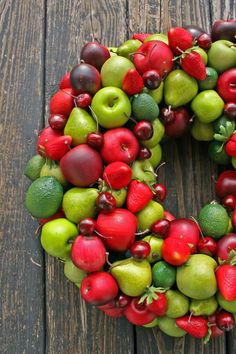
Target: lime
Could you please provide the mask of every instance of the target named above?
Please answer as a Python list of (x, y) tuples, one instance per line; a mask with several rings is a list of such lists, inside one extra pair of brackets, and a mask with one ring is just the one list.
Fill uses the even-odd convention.
[(27, 163), (24, 170), (24, 175), (33, 181), (40, 177), (40, 173), (41, 169), (45, 162), (45, 159), (40, 155), (36, 155), (32, 157)]
[(203, 80), (199, 80), (198, 83), (199, 88), (201, 91), (204, 90), (214, 89), (216, 85), (218, 77), (218, 74), (216, 70), (210, 67), (206, 67), (206, 78)]
[(65, 178), (62, 172), (59, 164), (54, 162), (55, 161), (50, 161), (48, 164), (48, 162), (44, 164), (42, 168), (40, 173), (40, 177), (48, 176), (52, 176), (56, 178), (57, 180), (64, 188), (68, 186), (68, 182)]
[(200, 211), (198, 220), (199, 222), (200, 227), (202, 231), (205, 235), (209, 235), (217, 239), (227, 233), (229, 221), (229, 217), (224, 207), (219, 204), (214, 202), (215, 203), (208, 204), (203, 207)]
[(31, 215), (37, 218), (47, 218), (55, 214), (61, 205), (62, 200), (63, 196), (63, 189), (60, 183), (56, 179), (55, 177), (41, 177), (32, 182), (26, 193), (26, 207)]
[(228, 119), (223, 115), (222, 116), (213, 122), (213, 126), (215, 133), (220, 133), (220, 127), (222, 126), (226, 127), (226, 123), (231, 121)]
[(228, 165), (230, 162), (230, 157), (226, 154), (225, 150), (225, 146), (222, 146), (222, 142), (214, 140), (212, 141), (211, 141), (208, 147), (208, 152), (209, 156), (215, 163), (223, 165)]
[(176, 276), (176, 272), (175, 268), (164, 261), (159, 261), (152, 267), (152, 271), (153, 283), (155, 287), (157, 287), (170, 288), (175, 282)]
[(153, 97), (146, 93), (142, 93), (137, 95), (133, 96), (132, 103), (132, 110), (134, 117), (138, 120), (146, 119), (152, 121), (158, 117), (159, 113), (159, 108)]

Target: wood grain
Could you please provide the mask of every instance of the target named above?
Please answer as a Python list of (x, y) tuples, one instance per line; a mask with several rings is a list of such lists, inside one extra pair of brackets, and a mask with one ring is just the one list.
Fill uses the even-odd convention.
[(4, 354), (14, 354), (31, 353), (40, 354), (44, 353), (44, 263), (43, 252), (35, 234), (37, 223), (33, 221), (24, 207), (25, 192), (30, 182), (23, 175), (23, 170), (27, 160), (35, 154), (36, 137), (33, 131), (42, 129), (43, 85), (43, 74), (44, 4), (43, 0), (17, 2), (13, 0), (2, 0), (0, 4), (0, 92), (1, 122), (0, 120), (1, 147), (0, 188), (1, 192), (0, 213), (1, 217), (0, 240), (1, 248), (0, 263), (1, 297), (0, 352)]

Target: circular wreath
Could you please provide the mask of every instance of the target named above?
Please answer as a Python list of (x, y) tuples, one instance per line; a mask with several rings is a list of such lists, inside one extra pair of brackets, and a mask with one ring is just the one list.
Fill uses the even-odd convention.
[[(195, 26), (171, 28), (167, 34), (135, 34), (117, 48), (108, 48), (95, 41), (85, 44), (81, 52), (81, 61), (62, 77), (58, 90), (51, 99), (49, 125), (40, 132), (37, 143), (37, 154), (28, 161), (24, 173), (32, 182), (26, 193), (26, 207), (31, 215), (39, 220), (41, 232), (41, 244), (45, 251), (63, 262), (65, 276), (79, 288), (83, 299), (113, 317), (125, 316), (132, 324), (149, 327), (156, 326), (169, 336), (178, 337), (188, 334), (206, 341), (233, 328), (236, 314), (236, 236), (233, 232), (236, 228), (236, 172), (227, 166), (231, 163), (236, 169), (236, 134), (235, 130), (236, 108), (236, 21), (216, 21), (210, 35)], [(197, 219), (176, 218), (161, 205), (167, 194), (167, 188), (157, 181), (157, 170), (161, 167), (162, 142), (183, 136), (188, 130), (197, 141), (209, 141), (208, 153), (212, 160), (229, 168), (217, 178), (216, 193), (218, 200), (205, 205), (200, 211)]]

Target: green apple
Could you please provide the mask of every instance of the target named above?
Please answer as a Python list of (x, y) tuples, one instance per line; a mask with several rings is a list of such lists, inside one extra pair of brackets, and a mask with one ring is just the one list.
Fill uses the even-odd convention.
[(146, 160), (148, 161), (153, 165), (151, 166), (155, 169), (159, 164), (161, 160), (162, 156), (162, 149), (160, 144), (155, 145), (153, 148), (150, 149), (151, 155), (151, 157)]
[(195, 140), (202, 141), (209, 141), (213, 140), (214, 135), (214, 131), (213, 126), (211, 123), (206, 123), (208, 124), (203, 123), (196, 117), (195, 117), (193, 125), (191, 129), (191, 134)]
[(46, 252), (50, 255), (61, 259), (65, 259), (69, 256), (71, 245), (68, 241), (74, 239), (78, 234), (78, 230), (75, 224), (68, 220), (64, 218), (59, 218), (48, 222), (43, 225), (42, 229), (41, 238), (41, 242), (42, 246)]
[(146, 260), (151, 263), (154, 263), (162, 259), (162, 251), (163, 239), (156, 237), (152, 235), (148, 235), (143, 238), (142, 240), (150, 244), (151, 250)]
[(114, 47), (108, 47), (109, 53), (110, 51), (110, 56), (112, 57), (113, 56), (117, 56), (117, 52), (118, 48)]
[(151, 227), (153, 223), (163, 218), (164, 218), (164, 210), (161, 204), (158, 203), (152, 200), (143, 208), (143, 209), (136, 214), (138, 222), (138, 226), (139, 230), (143, 231), (147, 229), (151, 229)]
[(191, 109), (192, 109), (194, 113), (202, 123), (208, 123), (212, 122), (221, 116), (223, 112), (224, 106), (224, 102), (215, 90), (206, 90), (201, 92), (195, 97), (191, 103)]
[(125, 41), (122, 45), (118, 47), (117, 52), (118, 55), (124, 57), (128, 58), (126, 59), (131, 59), (132, 56), (136, 51), (142, 44), (142, 42), (138, 40), (132, 39), (128, 39), (130, 40)]
[(153, 34), (148, 37), (144, 40), (144, 43), (147, 42), (155, 40), (158, 40), (163, 42), (167, 44), (168, 46), (168, 39), (167, 35), (166, 35), (162, 33), (155, 33), (157, 34)]
[(118, 56), (113, 56), (106, 60), (101, 69), (100, 76), (101, 76), (102, 84), (103, 87), (111, 86), (121, 88), (122, 86), (122, 81), (128, 70), (132, 68), (135, 69), (135, 67), (132, 62), (128, 59), (124, 57), (117, 55)]
[(164, 87), (164, 82), (162, 81), (159, 87), (155, 89), (151, 90), (146, 88), (146, 86), (143, 90), (143, 92), (145, 92), (149, 94), (154, 99), (157, 104), (160, 104), (161, 100), (162, 102)]
[(208, 52), (208, 65), (213, 68), (219, 73), (221, 73), (227, 70), (236, 66), (236, 49), (235, 45), (231, 42), (226, 40), (219, 40), (212, 43), (212, 44)]
[(157, 145), (162, 139), (164, 135), (165, 131), (164, 125), (161, 122), (158, 118), (152, 122), (153, 130), (153, 135), (150, 139), (146, 140), (142, 140), (141, 143), (149, 149), (151, 149)]
[(174, 70), (169, 73), (165, 80), (164, 87), (164, 95), (165, 103), (175, 108), (185, 105), (191, 101), (197, 94), (198, 90), (198, 86), (197, 81), (182, 70)]
[(77, 286), (81, 283), (84, 277), (86, 277), (87, 273), (76, 266), (74, 264), (70, 258), (67, 258), (64, 264), (64, 275), (72, 282), (77, 284)]
[(95, 95), (92, 100), (91, 106), (92, 110), (94, 116), (102, 127), (109, 129), (123, 126), (128, 120), (131, 113), (131, 104), (129, 99), (127, 95), (120, 89), (116, 87), (106, 87), (99, 90)]

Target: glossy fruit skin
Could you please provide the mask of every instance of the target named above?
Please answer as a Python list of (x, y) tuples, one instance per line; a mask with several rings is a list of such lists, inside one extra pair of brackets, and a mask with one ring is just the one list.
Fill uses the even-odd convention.
[(73, 90), (70, 88), (65, 88), (67, 89), (60, 90), (53, 95), (50, 102), (50, 114), (59, 114), (68, 117), (74, 107), (74, 103)]
[(121, 308), (125, 308), (131, 300), (131, 297), (125, 294), (121, 293), (117, 296), (115, 303), (117, 304), (115, 305)]
[(96, 227), (96, 221), (94, 219), (90, 218), (86, 218), (86, 219), (81, 220), (79, 224), (79, 231), (81, 235), (86, 236), (91, 236), (93, 234)]
[(217, 260), (221, 259), (222, 260), (228, 260), (229, 254), (231, 250), (235, 250), (236, 252), (236, 234), (234, 233), (230, 233), (220, 238), (220, 239), (217, 243), (217, 247), (216, 258)]
[(199, 253), (206, 254), (210, 256), (214, 256), (216, 252), (217, 248), (217, 244), (215, 240), (211, 237), (203, 237), (198, 241), (197, 248)]
[(101, 271), (99, 272), (95, 272), (89, 275), (83, 279), (80, 288), (81, 294), (84, 300), (90, 304), (95, 305), (103, 305), (114, 299), (118, 293), (118, 286), (114, 278), (110, 274), (106, 272)]
[(175, 266), (179, 266), (185, 263), (189, 258), (191, 253), (191, 249), (190, 248), (186, 242), (180, 239), (170, 237), (165, 239), (162, 248), (162, 256), (164, 260), (170, 264)]
[(135, 239), (135, 234), (137, 227), (137, 220), (134, 214), (129, 211), (125, 209), (118, 208), (109, 214), (99, 213), (97, 220), (97, 230), (100, 234), (104, 236), (102, 239), (107, 249), (117, 251), (125, 251), (130, 248)]
[(210, 35), (206, 33), (203, 33), (198, 37), (197, 42), (200, 47), (204, 49), (209, 49), (211, 46), (212, 40), (211, 42), (211, 37)]
[(236, 207), (236, 196), (232, 195), (228, 195), (226, 196), (222, 199), (221, 204), (229, 211), (233, 211)]
[(236, 68), (232, 68), (222, 73), (219, 77), (217, 83), (217, 90), (222, 99), (226, 102), (235, 102), (236, 100)]
[(120, 161), (124, 162), (128, 164), (134, 160), (137, 157), (139, 149), (139, 145), (137, 140), (133, 133), (129, 129), (125, 128), (114, 128), (116, 129), (111, 129), (105, 132), (104, 137), (104, 142), (101, 150), (101, 154), (103, 161), (107, 164), (116, 161)]
[(189, 53), (183, 58), (180, 61), (180, 65), (183, 70), (188, 74), (198, 80), (204, 80), (206, 77), (206, 68), (202, 58), (198, 52), (194, 51), (190, 53)]
[(116, 206), (116, 201), (113, 195), (109, 192), (103, 192), (99, 194), (96, 201), (96, 205), (98, 209), (104, 213), (110, 213), (115, 210)]
[(224, 299), (228, 301), (232, 301), (236, 299), (236, 268), (233, 266), (227, 264), (223, 264), (218, 267), (215, 273), (216, 275), (217, 285), (220, 292)]
[(204, 30), (198, 26), (192, 25), (187, 25), (183, 27), (185, 28), (185, 29), (192, 34), (193, 39), (197, 39), (200, 35), (204, 33)]
[(220, 329), (219, 328), (216, 324), (216, 313), (212, 314), (214, 315), (208, 316), (208, 320), (211, 325), (211, 338), (217, 337), (223, 334), (224, 332)]
[(172, 122), (165, 123), (165, 133), (169, 136), (173, 138), (177, 138), (182, 136), (187, 131), (190, 124), (190, 118), (191, 118), (189, 113), (186, 109), (185, 107), (179, 107), (181, 108), (174, 109), (174, 119), (170, 121)]
[(150, 121), (146, 120), (142, 120), (138, 122), (133, 129), (133, 132), (138, 140), (149, 140), (153, 135), (153, 127)]
[(126, 317), (129, 322), (135, 325), (139, 325), (140, 326), (148, 323), (152, 321), (153, 321), (156, 316), (155, 314), (148, 309), (145, 305), (146, 304), (138, 304), (138, 303), (140, 299), (139, 297), (137, 298), (133, 298), (129, 304), (127, 306), (124, 312), (125, 317)]
[(102, 66), (106, 60), (110, 58), (110, 54), (109, 49), (97, 42), (89, 42), (85, 44), (81, 50), (80, 57), (84, 62), (93, 66), (99, 71), (100, 71)]
[(91, 104), (92, 98), (90, 94), (86, 93), (81, 93), (81, 94), (77, 96), (76, 101), (77, 106), (81, 108), (85, 108), (89, 106)]
[(149, 149), (148, 148), (144, 146), (140, 146), (139, 151), (137, 158), (138, 160), (142, 160), (149, 159), (151, 157), (151, 153)]
[(101, 87), (101, 82), (100, 75), (97, 69), (89, 64), (78, 64), (73, 68), (71, 72), (70, 79), (71, 85), (75, 91), (78, 91), (78, 93), (89, 93), (90, 95), (94, 95)]
[(91, 147), (98, 150), (102, 147), (103, 143), (103, 134), (99, 132), (91, 132), (93, 133), (89, 133), (87, 137), (87, 144)]
[(230, 156), (236, 156), (236, 135), (234, 132), (234, 135), (233, 133), (227, 142), (225, 146), (225, 150), (227, 155)]
[(150, 253), (151, 249), (150, 245), (148, 242), (142, 241), (135, 241), (132, 245), (130, 249), (130, 251), (134, 258), (139, 259), (143, 259), (147, 258)]
[(153, 197), (153, 193), (149, 186), (143, 182), (140, 182), (134, 179), (131, 182), (128, 189), (127, 199), (126, 202), (128, 210), (132, 212), (132, 213), (136, 213), (143, 209), (152, 199)]
[(47, 143), (45, 146), (45, 153), (46, 157), (50, 159), (55, 161), (59, 161), (70, 149), (70, 145), (72, 144), (72, 138), (73, 137), (64, 135), (47, 142), (49, 143)]
[(236, 209), (235, 209), (232, 214), (231, 217), (232, 224), (234, 228), (235, 231), (236, 229)]
[(147, 308), (154, 313), (155, 313), (156, 316), (161, 317), (165, 315), (167, 310), (167, 299), (165, 294), (163, 293), (156, 292), (155, 294), (158, 296), (158, 299), (153, 299), (152, 303), (148, 305), (146, 303)]
[(165, 200), (167, 193), (167, 189), (164, 185), (160, 183), (157, 183), (153, 185), (153, 188), (155, 192), (154, 196), (154, 200), (156, 200), (158, 202), (163, 202)]
[(54, 130), (49, 126), (45, 128), (44, 128), (38, 137), (37, 144), (37, 152), (43, 157), (45, 157), (45, 146), (50, 142), (54, 140), (63, 135), (63, 132), (60, 130)]
[(170, 221), (166, 219), (162, 219), (157, 221), (153, 224), (151, 229), (152, 233), (157, 234), (159, 236), (164, 237), (162, 238), (166, 237), (166, 235), (170, 227)]
[(220, 311), (216, 316), (216, 323), (219, 328), (224, 331), (229, 331), (233, 329), (235, 322), (234, 317), (231, 313), (224, 311)]
[(89, 186), (90, 184), (95, 183), (102, 174), (103, 166), (101, 158), (98, 152), (85, 144), (80, 144), (72, 149), (65, 155), (63, 157), (60, 161), (60, 166), (63, 174), (68, 181), (76, 186), (83, 187)]
[(103, 172), (103, 178), (107, 186), (111, 187), (110, 188), (118, 190), (122, 188), (127, 186), (130, 182), (132, 177), (132, 170), (129, 165), (125, 163), (120, 161), (115, 161), (117, 162), (113, 162), (106, 166)]
[(66, 72), (64, 76), (62, 77), (60, 82), (59, 87), (61, 90), (64, 89), (69, 88), (73, 88), (71, 87), (70, 78), (70, 72)]
[(148, 70), (142, 76), (145, 87), (146, 87), (151, 90), (156, 89), (160, 86), (162, 79), (158, 71), (156, 70)]
[(207, 334), (208, 330), (208, 326), (207, 319), (202, 316), (192, 316), (190, 319), (189, 315), (187, 315), (176, 319), (176, 324), (192, 336), (196, 338), (204, 338)]
[(169, 211), (165, 210), (164, 213), (164, 218), (168, 220), (168, 221), (172, 221), (176, 219), (175, 218)]
[(67, 121), (67, 117), (59, 114), (51, 114), (48, 119), (48, 122), (51, 128), (55, 130), (62, 130), (64, 128)]
[(224, 107), (224, 115), (228, 118), (234, 120), (236, 120), (236, 103), (234, 102), (227, 102)]
[(222, 172), (219, 176), (215, 187), (216, 189), (216, 193), (217, 197), (222, 198), (230, 194), (234, 195), (236, 198), (236, 171), (227, 170), (227, 171)]
[(168, 107), (163, 107), (160, 112), (161, 114), (161, 118), (164, 124), (167, 124), (172, 122), (172, 120), (173, 122), (175, 117), (174, 114), (174, 110), (170, 107), (166, 108)]
[(141, 92), (144, 86), (143, 80), (139, 73), (138, 73), (136, 69), (131, 68), (131, 69), (128, 70), (122, 81), (122, 89), (125, 93), (129, 95), (133, 95), (137, 94)]
[(168, 37), (169, 45), (171, 49), (175, 55), (181, 55), (183, 51), (187, 50), (187, 49), (192, 47), (193, 38), (191, 33), (185, 29), (181, 27), (173, 27), (169, 29), (168, 33)]
[(87, 272), (93, 272), (98, 271), (102, 268), (106, 261), (106, 250), (101, 240), (95, 235), (87, 236), (79, 235), (74, 241), (72, 245), (71, 250), (70, 256), (73, 263), (79, 268)]
[(236, 25), (236, 20), (216, 20), (213, 24), (211, 34), (212, 40), (213, 42), (221, 39), (225, 39), (231, 41), (231, 42), (236, 43), (235, 37)]

